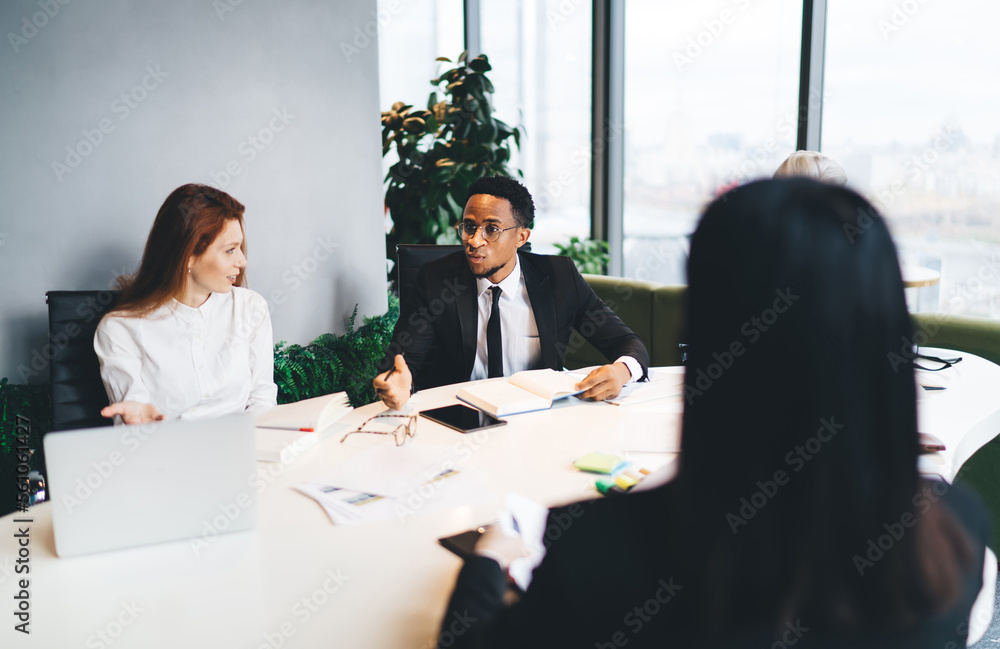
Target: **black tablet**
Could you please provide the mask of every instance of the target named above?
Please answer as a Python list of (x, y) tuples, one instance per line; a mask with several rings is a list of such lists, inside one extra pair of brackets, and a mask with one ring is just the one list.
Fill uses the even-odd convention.
[(499, 419), (482, 411), (461, 404), (422, 411), (419, 415), (463, 433), (475, 432), (479, 430), (505, 425), (507, 421)]

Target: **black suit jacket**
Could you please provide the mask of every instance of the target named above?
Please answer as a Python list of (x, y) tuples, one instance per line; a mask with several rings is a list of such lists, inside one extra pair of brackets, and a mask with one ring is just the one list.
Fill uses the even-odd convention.
[(692, 601), (683, 553), (677, 546), (676, 528), (672, 530), (671, 513), (678, 508), (676, 489), (670, 484), (652, 491), (570, 505), (551, 510), (545, 534), (546, 556), (534, 572), (532, 584), (516, 605), (503, 606), (506, 578), (496, 561), (478, 555), (469, 558), (461, 571), (440, 630), (439, 648), (562, 648), (601, 649), (653, 647), (711, 647), (715, 649), (766, 649), (781, 645), (798, 649), (940, 649), (965, 646), (970, 610), (981, 587), (985, 544), (990, 535), (988, 518), (980, 500), (959, 486), (951, 486), (941, 500), (967, 532), (974, 554), (973, 564), (964, 575), (958, 601), (948, 610), (919, 622), (915, 628), (871, 634), (832, 637), (817, 629), (804, 632), (808, 621), (775, 636), (773, 630), (762, 629), (718, 643), (705, 643), (707, 631), (694, 621), (701, 618)]
[[(396, 353), (403, 353), (418, 389), (468, 381), (474, 365), (479, 334), (476, 279), (469, 268), (464, 252), (459, 252), (422, 266), (411, 296), (405, 296), (389, 349), (380, 366), (382, 372), (389, 369)], [(642, 342), (592, 290), (568, 257), (540, 255), (519, 251), (520, 264), (540, 338), (541, 367), (560, 370), (570, 343), (570, 336), (574, 327), (612, 362), (621, 356), (631, 356), (641, 364), (644, 378), (648, 368), (648, 353)]]

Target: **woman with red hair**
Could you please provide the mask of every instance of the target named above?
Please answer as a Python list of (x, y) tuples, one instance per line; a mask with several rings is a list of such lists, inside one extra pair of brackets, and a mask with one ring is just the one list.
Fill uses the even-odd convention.
[(273, 381), (272, 331), (267, 303), (261, 295), (244, 287), (246, 264), (243, 213), (245, 207), (222, 190), (192, 183), (175, 189), (162, 205), (152, 226), (137, 273), (118, 278), (121, 295), (115, 310), (105, 316), (97, 328), (94, 345), (100, 361), (102, 379), (111, 403), (101, 414), (131, 425), (161, 419), (210, 417), (246, 411), (258, 412), (276, 404), (277, 389)]

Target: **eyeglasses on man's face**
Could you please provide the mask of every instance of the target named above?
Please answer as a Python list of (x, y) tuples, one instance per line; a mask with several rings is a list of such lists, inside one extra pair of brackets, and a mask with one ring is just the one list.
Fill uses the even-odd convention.
[(474, 221), (465, 221), (455, 226), (462, 241), (468, 241), (474, 238), (477, 231), (482, 230), (482, 236), (488, 242), (493, 242), (497, 241), (503, 232), (519, 227), (518, 225), (511, 226), (507, 228), (502, 228), (493, 223), (488, 223), (478, 226)]

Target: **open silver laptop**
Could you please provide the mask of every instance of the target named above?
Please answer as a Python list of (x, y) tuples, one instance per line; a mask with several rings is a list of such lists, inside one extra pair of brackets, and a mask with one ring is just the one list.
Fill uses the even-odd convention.
[(64, 557), (187, 538), (212, 539), (220, 533), (251, 529), (257, 520), (257, 498), (252, 478), (255, 474), (255, 426), (251, 415), (244, 414), (206, 420), (159, 422), (147, 425), (107, 427), (50, 433), (43, 437), (57, 555)]

